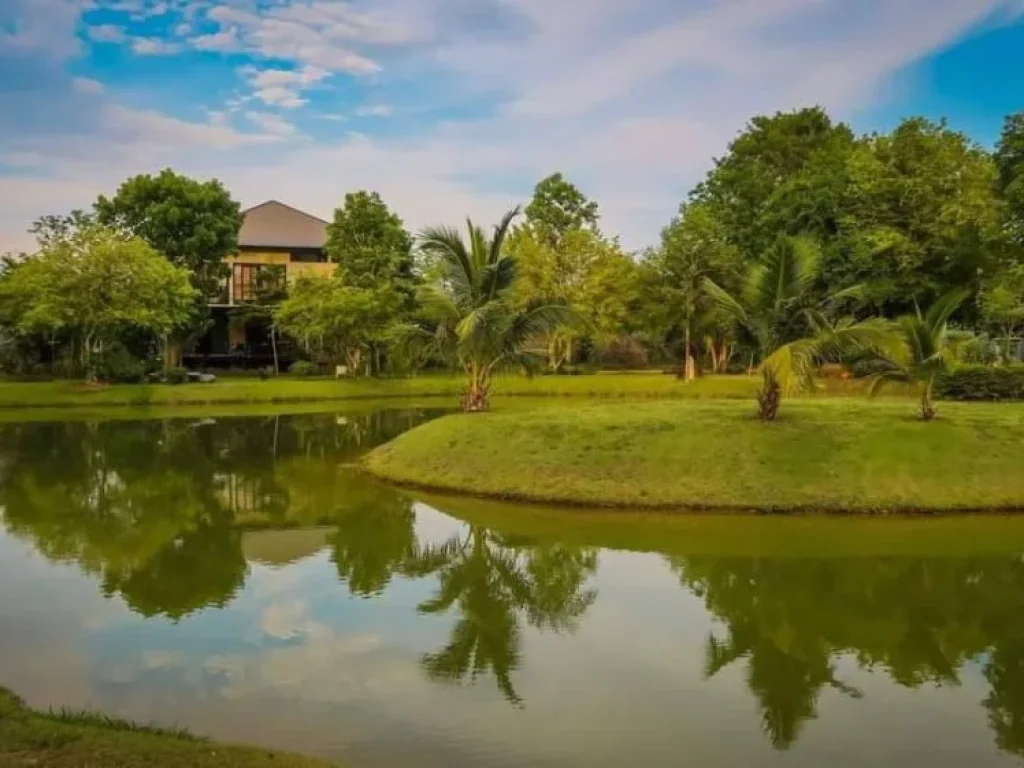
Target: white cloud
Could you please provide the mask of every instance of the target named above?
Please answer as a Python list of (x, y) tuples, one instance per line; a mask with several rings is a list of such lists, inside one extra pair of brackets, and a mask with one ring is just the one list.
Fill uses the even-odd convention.
[[(859, 0), (561, 0), (474, 0), (475, 13), (491, 8), (513, 9), (523, 22), (480, 35), (449, 27), (446, 12), (465, 7), (463, 0), (378, 0), (375, 32), (343, 19), (345, 3), (292, 2), (257, 15), (235, 5), (214, 7), (208, 15), (225, 29), (235, 27), (244, 49), (263, 57), (281, 51), (276, 68), (242, 71), (251, 93), (230, 100), (223, 108), (233, 112), (261, 102), (279, 109), (299, 107), (334, 67), (310, 51), (324, 45), (342, 57), (353, 47), (373, 59), (394, 44), (417, 43), (395, 60), (379, 55), (387, 69), (374, 81), (386, 86), (395, 72), (407, 83), (420, 83), (414, 106), (401, 102), (402, 115), (479, 103), (494, 107), (495, 117), (426, 124), (417, 135), (382, 138), (349, 135), (324, 141), (298, 140), (299, 127), (279, 116), (253, 110), (255, 133), (239, 132), (213, 114), (202, 124), (149, 112), (104, 113), (97, 132), (35, 142), (4, 143), (23, 160), (19, 178), (0, 179), (0, 195), (13, 202), (0, 210), (0, 250), (38, 214), (81, 206), (128, 175), (140, 172), (139, 163), (166, 164), (199, 177), (219, 176), (245, 204), (275, 195), (317, 214), (326, 216), (343, 190), (364, 187), (378, 190), (412, 229), (469, 215), (488, 221), (527, 196), (534, 180), (559, 169), (601, 203), (605, 231), (621, 234), (630, 248), (649, 244), (694, 183), (751, 115), (821, 102), (845, 119), (877, 103), (889, 75), (945, 46), (1009, 3), (1002, 0)], [(317, 112), (309, 118), (339, 122), (345, 115)], [(322, 172), (324, 167), (344, 169), (343, 182)], [(388, 26), (385, 12), (404, 22)]]
[(380, 104), (363, 106), (356, 109), (357, 116), (372, 117), (387, 117), (393, 115), (393, 109), (390, 105)]
[(282, 118), (278, 115), (271, 113), (252, 111), (244, 113), (249, 120), (267, 134), (284, 137), (293, 135), (297, 132), (295, 126)]
[(379, 21), (368, 15), (356, 13), (347, 3), (329, 2), (292, 2), (256, 13), (233, 5), (219, 5), (208, 11), (207, 17), (221, 25), (221, 30), (236, 28), (246, 51), (265, 58), (278, 59), (359, 76), (380, 72), (380, 66), (370, 58), (354, 51), (348, 46), (362, 44), (397, 44), (416, 39), (404, 26), (393, 22)]
[(104, 91), (104, 87), (102, 83), (94, 79), (82, 77), (77, 77), (72, 80), (73, 85), (78, 92), (89, 94), (99, 94)]
[(287, 88), (278, 86), (260, 89), (254, 93), (254, 96), (265, 104), (285, 108), (297, 108), (302, 106), (307, 103), (305, 99), (299, 97), (297, 93)]
[(101, 120), (112, 133), (117, 133), (130, 147), (162, 147), (179, 150), (196, 149), (235, 149), (246, 145), (263, 144), (276, 140), (277, 136), (266, 133), (245, 133), (215, 122), (200, 123), (183, 120), (150, 110), (136, 110), (118, 105), (107, 105), (101, 115)]
[(1, 0), (0, 5), (0, 54), (8, 52), (19, 53), (37, 53), (50, 59), (64, 59), (78, 54), (82, 48), (77, 36), (77, 27), (86, 3), (81, 0)]
[(132, 51), (139, 55), (174, 55), (180, 51), (180, 45), (160, 38), (136, 38), (132, 43)]
[(228, 52), (240, 50), (241, 46), (236, 29), (232, 27), (213, 34), (204, 35), (197, 37), (192, 40), (194, 47), (200, 50)]
[(122, 43), (126, 41), (127, 37), (125, 29), (120, 26), (109, 24), (88, 26), (86, 31), (88, 38), (96, 42), (115, 43)]
[(263, 71), (253, 67), (243, 68), (242, 73), (248, 76), (254, 89), (253, 96), (267, 105), (285, 108), (298, 108), (308, 102), (300, 96), (301, 90), (315, 85), (330, 75), (329, 71), (316, 67), (307, 66), (296, 70), (267, 69)]

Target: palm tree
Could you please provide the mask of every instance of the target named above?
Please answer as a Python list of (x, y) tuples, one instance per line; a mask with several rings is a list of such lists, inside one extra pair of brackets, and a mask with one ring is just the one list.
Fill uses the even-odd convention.
[(895, 381), (913, 384), (920, 392), (920, 411), (923, 421), (931, 421), (937, 416), (933, 400), (934, 385), (938, 377), (947, 371), (956, 359), (959, 343), (948, 330), (948, 320), (970, 294), (967, 290), (959, 289), (948, 293), (936, 300), (926, 313), (918, 309), (915, 314), (904, 316), (897, 321), (895, 329), (903, 343), (882, 358), (889, 367), (874, 377), (869, 391), (873, 395), (878, 393), (885, 384)]
[(510, 292), (516, 273), (516, 260), (502, 248), (511, 225), (520, 210), (515, 208), (504, 216), (489, 239), (481, 228), (468, 221), (468, 242), (452, 227), (427, 228), (420, 236), (422, 251), (435, 259), (441, 277), (437, 282), (422, 289), (420, 296), (425, 316), (431, 323), (430, 342), (452, 355), (467, 374), (468, 386), (462, 409), (472, 412), (487, 410), (493, 374), (501, 368), (536, 364), (535, 356), (525, 350), (539, 337), (561, 326), (577, 324), (575, 314), (562, 302), (536, 301), (521, 309), (514, 306)]
[(859, 286), (834, 294), (827, 303), (814, 303), (811, 290), (820, 273), (820, 252), (814, 241), (804, 238), (782, 237), (766, 252), (761, 261), (750, 268), (738, 295), (733, 296), (709, 279), (704, 284), (709, 294), (724, 314), (753, 340), (760, 355), (763, 384), (757, 395), (760, 418), (764, 421), (775, 421), (783, 394), (808, 388), (819, 363), (851, 349), (883, 349), (891, 345), (892, 337), (887, 327), (876, 321), (856, 322), (847, 318), (831, 320), (832, 311), (836, 305), (859, 294)]

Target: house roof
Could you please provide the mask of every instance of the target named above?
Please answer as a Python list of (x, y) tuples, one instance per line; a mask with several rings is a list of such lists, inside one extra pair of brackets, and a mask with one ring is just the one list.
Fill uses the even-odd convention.
[(243, 211), (244, 220), (239, 235), (239, 243), (240, 247), (311, 248), (319, 249), (323, 247), (327, 238), (326, 230), (328, 222), (275, 200), (271, 200)]

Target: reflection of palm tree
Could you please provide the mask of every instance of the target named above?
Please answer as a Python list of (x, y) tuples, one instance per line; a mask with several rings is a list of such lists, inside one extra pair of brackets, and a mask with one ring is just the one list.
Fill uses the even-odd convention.
[(711, 635), (708, 640), (705, 673), (709, 678), (741, 658), (749, 659), (747, 682), (750, 689), (761, 705), (763, 730), (776, 749), (788, 749), (795, 741), (804, 722), (816, 717), (816, 702), (822, 687), (827, 685), (854, 698), (861, 698), (861, 692), (836, 679), (828, 654), (817, 653), (812, 649), (797, 648), (783, 649), (759, 627), (753, 625), (731, 626), (728, 639), (725, 643)]
[(499, 689), (508, 701), (518, 705), (523, 702), (512, 683), (511, 675), (521, 664), (519, 614), (524, 613), (530, 625), (541, 628), (574, 630), (578, 620), (595, 599), (595, 591), (583, 589), (584, 582), (596, 567), (596, 554), (591, 550), (579, 551), (556, 547), (510, 548), (484, 528), (472, 527), (464, 537), (449, 541), (443, 547), (425, 550), (422, 557), (439, 571), (439, 589), (434, 597), (420, 605), (419, 610), (427, 615), (445, 613), (456, 605), (460, 615), (452, 631), (448, 644), (438, 652), (425, 654), (422, 661), (428, 676), (437, 681), (458, 682), (468, 678), (472, 681), (489, 670), (494, 675)]

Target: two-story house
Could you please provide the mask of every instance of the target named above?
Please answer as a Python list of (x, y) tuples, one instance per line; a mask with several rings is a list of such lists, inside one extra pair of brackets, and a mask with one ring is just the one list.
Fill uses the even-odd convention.
[(266, 272), (277, 272), (276, 278), (290, 282), (301, 276), (330, 276), (335, 268), (324, 251), (328, 222), (272, 199), (244, 211), (243, 224), (240, 231), (238, 252), (225, 259), (229, 272), (220, 292), (210, 303), (211, 327), (185, 356), (185, 364), (194, 367), (260, 367), (272, 363), (268, 326), (265, 321), (247, 318), (240, 308), (256, 299), (261, 276), (269, 277)]

